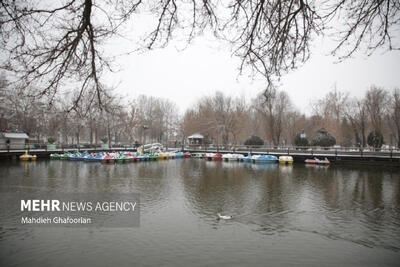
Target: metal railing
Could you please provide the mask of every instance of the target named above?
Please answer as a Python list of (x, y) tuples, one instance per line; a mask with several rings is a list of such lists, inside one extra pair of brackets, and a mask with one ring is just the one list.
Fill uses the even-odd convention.
[(377, 149), (368, 147), (364, 148), (356, 147), (336, 147), (296, 146), (257, 146), (235, 145), (213, 145), (188, 145), (184, 146), (184, 151), (203, 152), (215, 152), (228, 153), (228, 152), (265, 154), (284, 155), (293, 155), (316, 156), (332, 156), (336, 157), (347, 156), (352, 156), (364, 158), (365, 157), (375, 157), (396, 158), (400, 157), (400, 150), (392, 148), (383, 148)]
[[(384, 148), (376, 149), (368, 147), (367, 148), (353, 147), (335, 147), (295, 146), (270, 146), (266, 145), (260, 146), (255, 145), (251, 146), (243, 145), (225, 145), (217, 144), (199, 145), (181, 145), (175, 148), (168, 146), (169, 150), (173, 149), (196, 152), (213, 152), (230, 153), (234, 152), (241, 153), (253, 153), (283, 155), (325, 156), (333, 156), (337, 157), (344, 156), (369, 157), (373, 156), (377, 157), (396, 158), (400, 157), (400, 150), (392, 148)], [(71, 151), (75, 150), (80, 151), (86, 151), (84, 150), (95, 151), (131, 150), (134, 151), (138, 148), (138, 144), (114, 144), (109, 147), (99, 144), (82, 144), (78, 146), (77, 144), (57, 144), (53, 145), (49, 144), (33, 144), (31, 143), (22, 148), (0, 147), (0, 153), (8, 152), (29, 151), (40, 151), (44, 152), (59, 151)]]
[(23, 146), (12, 147), (13, 145), (0, 147), (0, 152), (11, 152), (24, 150), (27, 151), (54, 151), (75, 150), (80, 151), (89, 150), (94, 151), (119, 149), (117, 150), (126, 150), (130, 149), (132, 150), (136, 150), (138, 146), (134, 144), (115, 144), (108, 146), (97, 144), (83, 144), (79, 145), (75, 144), (48, 144), (28, 143)]

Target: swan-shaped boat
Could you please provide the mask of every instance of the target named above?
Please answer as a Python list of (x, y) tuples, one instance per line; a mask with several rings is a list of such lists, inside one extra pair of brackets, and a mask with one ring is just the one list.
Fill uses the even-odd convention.
[(314, 159), (307, 159), (306, 158), (305, 163), (310, 164), (330, 164), (330, 162), (325, 156), (325, 159), (323, 160), (317, 159), (319, 158), (314, 157)]
[(245, 162), (252, 162), (252, 157), (251, 153), (247, 153), (249, 154), (245, 157), (244, 156), (238, 160)]

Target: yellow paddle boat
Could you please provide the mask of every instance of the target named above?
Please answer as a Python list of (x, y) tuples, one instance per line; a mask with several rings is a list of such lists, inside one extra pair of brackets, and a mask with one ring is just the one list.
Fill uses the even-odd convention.
[(279, 158), (279, 162), (282, 164), (292, 164), (293, 162), (293, 157), (291, 156), (280, 156)]
[(35, 161), (37, 157), (36, 155), (31, 155), (27, 153), (29, 152), (25, 151), (24, 155), (22, 155), (20, 156), (20, 160), (25, 161)]

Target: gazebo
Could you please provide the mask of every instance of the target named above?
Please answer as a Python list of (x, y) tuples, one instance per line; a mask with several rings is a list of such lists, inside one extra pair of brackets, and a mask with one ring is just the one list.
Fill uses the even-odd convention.
[(187, 136), (188, 142), (188, 144), (191, 145), (203, 145), (204, 143), (204, 136), (198, 133), (192, 135), (188, 137)]

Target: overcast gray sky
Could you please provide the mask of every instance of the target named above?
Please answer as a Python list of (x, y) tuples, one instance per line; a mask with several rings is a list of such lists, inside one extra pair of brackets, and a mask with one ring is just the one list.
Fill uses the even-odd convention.
[[(202, 96), (212, 94), (218, 90), (230, 95), (245, 97), (249, 99), (254, 97), (265, 88), (265, 80), (261, 77), (250, 78), (246, 73), (240, 76), (238, 74), (239, 59), (232, 56), (228, 46), (215, 41), (213, 37), (204, 37), (198, 37), (188, 48), (181, 50), (174, 41), (166, 48), (120, 57), (118, 61), (121, 71), (113, 75), (111, 80), (114, 84), (118, 84), (118, 92), (124, 95), (135, 97), (141, 94), (167, 98), (175, 102), (182, 113)], [(368, 58), (365, 54), (359, 53), (352, 58), (336, 64), (337, 59), (327, 54), (333, 43), (324, 39), (319, 39), (314, 42), (313, 54), (308, 62), (301, 67), (282, 77), (280, 89), (287, 91), (292, 101), (300, 111), (310, 113), (309, 105), (311, 101), (322, 97), (333, 88), (335, 82), (339, 90), (349, 92), (351, 96), (362, 97), (369, 86), (374, 85), (381, 86), (391, 90), (396, 87), (400, 87), (400, 51), (385, 52), (381, 49)]]

